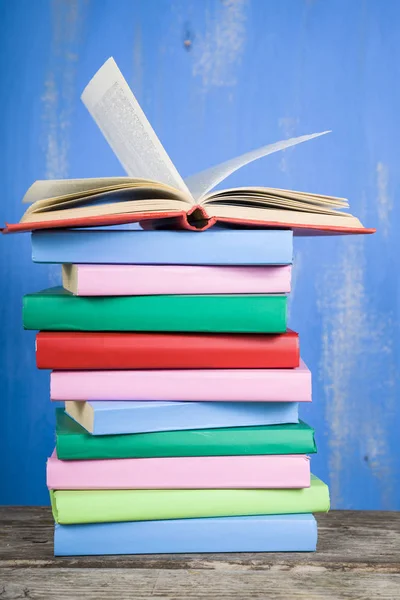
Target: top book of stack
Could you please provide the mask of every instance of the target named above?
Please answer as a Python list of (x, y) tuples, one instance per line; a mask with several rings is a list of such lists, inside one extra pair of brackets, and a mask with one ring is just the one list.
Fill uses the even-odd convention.
[(366, 229), (357, 218), (342, 210), (348, 207), (347, 200), (336, 197), (264, 187), (252, 187), (215, 190), (216, 186), (239, 168), (259, 158), (315, 138), (329, 132), (301, 136), (261, 147), (183, 180), (162, 145), (113, 59), (109, 58), (93, 78), (82, 93), (82, 100), (125, 169), (128, 177), (37, 181), (29, 189), (23, 201), (31, 204), (18, 224), (7, 225), (2, 232), (13, 232), (40, 229), (101, 226), (139, 222), (146, 228), (157, 228), (187, 229), (197, 231), (207, 229), (215, 224), (256, 228), (292, 229), (295, 234), (373, 233), (374, 229)]

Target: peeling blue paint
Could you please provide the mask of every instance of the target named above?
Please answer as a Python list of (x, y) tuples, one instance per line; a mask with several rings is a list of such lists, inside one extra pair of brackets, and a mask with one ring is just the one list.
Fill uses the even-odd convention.
[[(290, 325), (300, 332), (302, 353), (314, 376), (313, 404), (302, 409), (304, 418), (316, 428), (319, 454), (312, 459), (314, 472), (330, 483), (334, 508), (400, 509), (400, 461), (398, 457), (398, 434), (400, 427), (399, 274), (399, 237), (395, 229), (400, 221), (398, 152), (400, 88), (399, 65), (400, 4), (396, 2), (330, 0), (326, 2), (241, 0), (147, 0), (129, 1), (49, 0), (2, 3), (0, 26), (0, 67), (3, 86), (0, 102), (2, 140), (0, 221), (17, 221), (23, 212), (19, 201), (34, 178), (70, 176), (122, 175), (122, 169), (78, 99), (89, 78), (109, 55), (113, 54), (183, 176), (258, 146), (284, 137), (332, 128), (333, 135), (249, 166), (231, 178), (232, 185), (270, 185), (349, 197), (353, 212), (380, 231), (369, 238), (301, 239), (296, 242), (294, 284), (290, 307)], [(50, 405), (48, 373), (35, 370), (34, 333), (22, 331), (21, 314), (22, 295), (60, 281), (58, 268), (30, 264), (29, 235), (0, 238), (0, 319), (1, 325), (0, 364), (2, 383), (0, 438), (1, 467), (0, 503), (46, 504), (45, 463), (54, 443), (54, 406)]]

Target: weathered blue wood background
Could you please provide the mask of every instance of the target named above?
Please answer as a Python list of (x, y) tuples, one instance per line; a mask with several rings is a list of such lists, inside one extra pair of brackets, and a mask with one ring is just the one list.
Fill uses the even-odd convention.
[[(399, 205), (395, 202), (400, 182), (398, 159), (400, 89), (399, 65), (400, 3), (395, 1), (297, 0), (118, 0), (34, 0), (0, 1), (0, 118), (1, 126), (0, 221), (17, 221), (22, 213), (21, 198), (33, 179), (122, 174), (122, 169), (78, 98), (84, 86), (104, 60), (113, 54), (181, 173), (185, 175), (263, 144), (286, 137), (332, 128), (334, 134), (249, 166), (231, 179), (234, 184), (256, 184), (299, 189), (350, 197), (353, 211), (369, 226), (376, 226), (380, 232), (370, 237), (298, 240), (296, 244), (294, 281), (290, 315), (291, 326), (301, 333), (302, 354), (314, 373), (314, 401), (302, 414), (317, 430), (319, 453), (313, 460), (313, 471), (330, 483), (334, 508), (400, 509), (399, 281)], [(0, 238), (1, 407), (0, 428), (1, 503), (46, 504), (45, 462), (54, 444), (54, 407), (50, 405), (48, 373), (35, 370), (34, 333), (21, 330), (22, 294), (59, 283), (59, 269), (30, 263), (30, 238), (26, 235)]]

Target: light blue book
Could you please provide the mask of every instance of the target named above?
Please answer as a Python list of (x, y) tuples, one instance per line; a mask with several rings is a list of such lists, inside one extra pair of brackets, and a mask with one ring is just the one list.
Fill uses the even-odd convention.
[(104, 264), (149, 264), (192, 265), (287, 265), (292, 263), (293, 249), (293, 233), (287, 230), (242, 230), (214, 229), (201, 232), (179, 231), (159, 231), (96, 229), (94, 230), (39, 231), (32, 232), (32, 258), (34, 262), (43, 263)]
[(315, 551), (317, 542), (317, 524), (312, 514), (231, 517), (170, 520), (72, 525), (55, 525), (54, 552), (55, 556), (141, 554), (185, 553), (254, 552), (276, 552)]
[(175, 401), (171, 402), (145, 401), (65, 401), (65, 412), (93, 435), (103, 435), (124, 434), (201, 429), (281, 424), (286, 423), (298, 423), (298, 402), (187, 402)]

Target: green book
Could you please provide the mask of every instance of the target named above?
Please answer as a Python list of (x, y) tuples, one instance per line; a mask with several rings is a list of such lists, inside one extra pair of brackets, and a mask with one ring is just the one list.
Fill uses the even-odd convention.
[(259, 333), (281, 333), (286, 331), (286, 315), (287, 299), (286, 295), (167, 295), (141, 296), (91, 297), (75, 296), (62, 288), (51, 288), (41, 292), (25, 295), (23, 302), (23, 322), (25, 329), (66, 331), (161, 331), (204, 332)]
[(244, 427), (172, 431), (115, 435), (93, 436), (66, 414), (62, 408), (57, 408), (56, 413), (56, 446), (58, 458), (62, 460), (73, 460), (162, 457), (250, 455), (291, 454), (308, 454), (316, 452), (313, 429), (304, 423)]
[(146, 490), (58, 490), (50, 492), (53, 514), (57, 523), (66, 524), (154, 520), (211, 517), (325, 512), (329, 510), (330, 503), (328, 486), (316, 477), (312, 475), (310, 488), (294, 489), (242, 489)]

